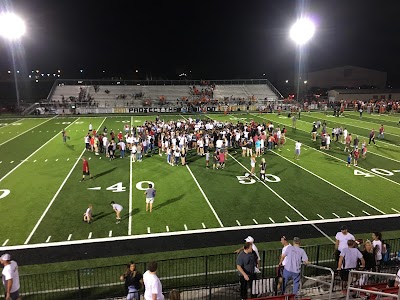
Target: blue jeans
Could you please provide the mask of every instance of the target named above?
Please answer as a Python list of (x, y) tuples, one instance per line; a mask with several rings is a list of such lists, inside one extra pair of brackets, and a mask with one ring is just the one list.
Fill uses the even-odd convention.
[(138, 300), (140, 299), (140, 295), (138, 290), (133, 286), (129, 286), (128, 289), (128, 294), (126, 300)]
[(285, 268), (283, 271), (283, 277), (284, 281), (282, 287), (282, 294), (286, 293), (285, 292), (286, 286), (289, 280), (292, 279), (293, 279), (293, 294), (297, 294), (298, 290), (299, 290), (300, 278), (300, 273), (296, 273), (288, 271)]

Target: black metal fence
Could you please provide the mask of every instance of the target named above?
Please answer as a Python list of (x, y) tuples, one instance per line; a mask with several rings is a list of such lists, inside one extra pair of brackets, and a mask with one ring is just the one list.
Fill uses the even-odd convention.
[[(126, 265), (109, 266), (47, 273), (25, 275), (21, 274), (20, 278), (21, 284), (21, 291), (26, 299), (99, 299), (109, 297), (124, 297), (124, 283), (119, 280), (120, 275), (126, 270)], [(236, 270), (236, 253), (172, 259), (158, 261), (158, 268), (157, 273), (162, 283), (164, 291), (174, 289), (184, 290), (196, 288), (203, 293), (208, 289), (221, 285), (238, 284), (238, 274)], [(304, 247), (312, 264), (328, 267), (333, 269), (337, 268), (333, 253), (335, 247), (331, 244), (325, 245), (316, 245)], [(274, 278), (276, 274), (276, 269), (282, 249), (260, 250), (261, 262), (259, 278)], [(397, 252), (400, 248), (400, 239), (386, 240), (390, 246), (391, 256), (385, 263), (389, 264), (398, 262)], [(137, 271), (143, 272), (147, 269), (146, 262), (136, 262)], [(311, 276), (318, 276), (318, 269), (315, 274), (307, 274)], [(228, 299), (236, 299), (234, 296)]]

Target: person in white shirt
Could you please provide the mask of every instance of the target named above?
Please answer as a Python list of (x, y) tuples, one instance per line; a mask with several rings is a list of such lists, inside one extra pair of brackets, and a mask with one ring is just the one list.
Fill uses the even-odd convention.
[(92, 208), (93, 208), (91, 204), (90, 203), (86, 211), (83, 215), (83, 220), (84, 222), (91, 223), (92, 219)]
[(381, 232), (373, 232), (372, 235), (372, 240), (373, 238), (372, 244), (374, 249), (376, 264), (376, 272), (380, 272), (380, 267), (382, 259), (382, 236)]
[(20, 300), (19, 292), (20, 286), (19, 276), (18, 265), (15, 261), (11, 260), (11, 256), (8, 254), (3, 254), (0, 259), (0, 262), (4, 267), (2, 271), (2, 280), (5, 290), (5, 300)]
[(125, 142), (121, 140), (118, 144), (120, 151), (120, 158), (124, 158), (126, 147)]
[(354, 236), (348, 232), (348, 229), (346, 225), (342, 225), (339, 233), (338, 231), (335, 237), (336, 238), (335, 247), (335, 253), (336, 261), (340, 260), (339, 259), (340, 254), (343, 250), (343, 249), (348, 247), (347, 242), (349, 240), (355, 240)]
[(301, 150), (301, 145), (302, 145), (298, 140), (295, 144), (295, 154), (294, 158), (297, 159), (299, 159), (300, 154)]
[(120, 204), (116, 204), (114, 201), (110, 201), (112, 202), (110, 203), (113, 209), (116, 213), (116, 220), (117, 220), (116, 224), (119, 224), (121, 220), (120, 214), (123, 208)]
[(152, 261), (148, 265), (148, 269), (143, 275), (143, 280), (145, 287), (144, 299), (147, 300), (164, 300), (164, 296), (162, 293), (162, 285), (156, 273), (157, 269), (157, 262)]

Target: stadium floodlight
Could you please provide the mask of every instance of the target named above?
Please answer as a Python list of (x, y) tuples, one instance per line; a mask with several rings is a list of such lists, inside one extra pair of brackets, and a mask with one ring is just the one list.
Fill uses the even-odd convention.
[(291, 39), (298, 45), (303, 45), (309, 41), (313, 36), (315, 32), (315, 26), (313, 22), (310, 19), (306, 18), (302, 18), (297, 20), (295, 24), (293, 24), (290, 30), (289, 34)]
[(4, 14), (0, 14), (0, 35), (10, 40), (14, 40), (18, 39), (25, 34), (26, 30), (25, 22), (19, 17), (16, 15), (12, 13), (2, 13)]

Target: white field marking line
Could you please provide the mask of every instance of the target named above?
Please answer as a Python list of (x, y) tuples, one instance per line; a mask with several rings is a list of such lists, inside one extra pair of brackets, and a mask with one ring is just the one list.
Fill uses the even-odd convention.
[(202, 226), (205, 230), (206, 229), (206, 225), (203, 223), (202, 222)]
[(15, 162), (13, 161), (10, 162), (11, 164)]
[(292, 222), (290, 218), (287, 216), (284, 217), (290, 222)]
[(337, 218), (340, 218), (340, 216), (335, 213), (331, 213)]
[(147, 231), (149, 235), (151, 233), (150, 228), (151, 227), (147, 227)]
[[(341, 222), (361, 221), (379, 219), (399, 218), (399, 214), (378, 215), (353, 217), (348, 217), (337, 219), (338, 218), (319, 220), (314, 220), (291, 222), (264, 224), (255, 225), (255, 224), (239, 226), (210, 228), (206, 229), (199, 229), (184, 231), (178, 231), (148, 234), (143, 234), (127, 236), (120, 236), (109, 238), (97, 238), (89, 240), (78, 240), (58, 242), (48, 243), (43, 243), (11, 246), (7, 247), (0, 247), (0, 252), (15, 250), (40, 248), (49, 247), (56, 247), (68, 245), (75, 245), (99, 243), (108, 242), (145, 239), (149, 238), (198, 234), (207, 233), (226, 232), (242, 230), (259, 229), (271, 228), (275, 230), (278, 227), (295, 226), (321, 224), (325, 224)], [(150, 227), (147, 228), (150, 232)]]
[[(325, 155), (333, 158), (342, 162), (347, 163), (346, 161), (334, 156), (320, 150), (314, 148), (310, 148), (313, 150), (321, 153)], [(388, 178), (378, 174), (374, 173), (373, 172), (374, 176), (376, 176), (382, 178), (388, 181), (397, 185), (400, 185), (400, 183), (394, 181)], [(370, 173), (372, 172), (359, 166), (357, 166), (358, 169), (363, 170), (368, 173)], [(290, 140), (294, 142), (296, 141), (288, 137), (286, 137), (287, 140)], [(304, 131), (303, 129), (302, 131)]]
[[(55, 135), (55, 136), (45, 143), (31, 154), (23, 161), (16, 166), (0, 179), (0, 183), (2, 181), (18, 168), (21, 165), (27, 160), (37, 153), (39, 151), (44, 147), (50, 142), (54, 139), (60, 135), (58, 134), (62, 132), (60, 130), (60, 132)], [(70, 126), (79, 119), (80, 118), (78, 118), (66, 127), (65, 128), (69, 127)]]
[(274, 225), (275, 223), (275, 222), (270, 216), (269, 219)]
[[(0, 129), (2, 129), (13, 124), (14, 123), (16, 123), (24, 120), (24, 118), (20, 118), (22, 119), (19, 119), (13, 122), (9, 123), (6, 125), (0, 127)], [(0, 119), (1, 120), (8, 120), (6, 119)], [(34, 118), (29, 118), (32, 119), (36, 119)]]
[(189, 230), (188, 229), (187, 225), (185, 223), (184, 226), (185, 231)]
[[(276, 192), (271, 188), (263, 181), (258, 180), (266, 187), (282, 201), (291, 208), (299, 215), (305, 220), (308, 220), (303, 214), (292, 205), (288, 202)], [(230, 154), (227, 154), (240, 165), (246, 170), (250, 173), (251, 173), (250, 170), (241, 163), (234, 157)]]
[(240, 226), (241, 226), (240, 222), (237, 220), (236, 221), (237, 225)]
[[(133, 185), (132, 172), (133, 167), (132, 164), (132, 157), (131, 153), (129, 153), (130, 167), (129, 186), (129, 208), (128, 227), (128, 235), (131, 235), (132, 233), (132, 216), (133, 204), (132, 197), (133, 193), (132, 189)], [(131, 116), (131, 121), (130, 128), (132, 127), (133, 121), (133, 116)]]
[(385, 214), (385, 213), (372, 205), (354, 195), (339, 187), (327, 180), (323, 178), (309, 170), (286, 158), (279, 154), (274, 151), (271, 151), (276, 155), (277, 155), (282, 158), (293, 164), (297, 166), (303, 170), (322, 180), (332, 186), (350, 196), (368, 206), (383, 214)]
[(323, 221), (324, 217), (322, 215), (318, 214), (316, 215), (321, 218)]
[(311, 226), (312, 226), (323, 235), (328, 239), (334, 244), (335, 244), (335, 241), (323, 231), (318, 227), (314, 224), (311, 224)]
[(224, 226), (215, 210), (210, 202), (208, 198), (201, 187), (191, 170), (189, 166), (187, 164), (185, 165), (199, 189), (209, 206), (211, 210), (216, 218), (221, 227), (225, 227)]
[(6, 239), (2, 245), (3, 247), (7, 245), (6, 244), (10, 241), (9, 240), (8, 238), (7, 241)]
[(350, 216), (355, 217), (355, 215), (349, 211), (346, 212), (350, 215)]
[(88, 239), (91, 239), (92, 236), (92, 232), (90, 232), (88, 236)]
[(400, 163), (400, 161), (386, 156), (379, 154), (375, 152), (371, 151), (368, 150), (369, 153), (382, 157), (386, 159), (387, 159)]
[(72, 237), (72, 233), (71, 235), (70, 233), (67, 239), (69, 241), (70, 241)]
[(109, 237), (112, 237), (112, 230), (110, 230), (109, 233)]
[(254, 219), (253, 220), (253, 221), (257, 226), (258, 222)]
[[(48, 211), (60, 192), (67, 181), (71, 175), (79, 161), (79, 159), (78, 158), (62, 183), (50, 202), (40, 218), (34, 227), (32, 231), (26, 240), (24, 244), (28, 244), (33, 235), (37, 229), (41, 222), (44, 218)], [(85, 153), (86, 149), (84, 149), (81, 153), (80, 158)]]
[(362, 210), (362, 212), (369, 216), (370, 216), (370, 213), (369, 213), (364, 210)]
[[(41, 123), (40, 123), (37, 125), (19, 134), (4, 142), (0, 144), (0, 146), (1, 146), (14, 139), (20, 136), (37, 127), (57, 117), (57, 114), (56, 116)], [(13, 123), (15, 123), (14, 121)]]
[(166, 226), (166, 231), (169, 232), (169, 226)]
[(48, 243), (50, 241), (51, 237), (52, 236), (48, 236), (47, 240), (46, 238), (46, 243)]
[(398, 213), (400, 213), (400, 211), (396, 209), (392, 208), (391, 207), (392, 210)]

